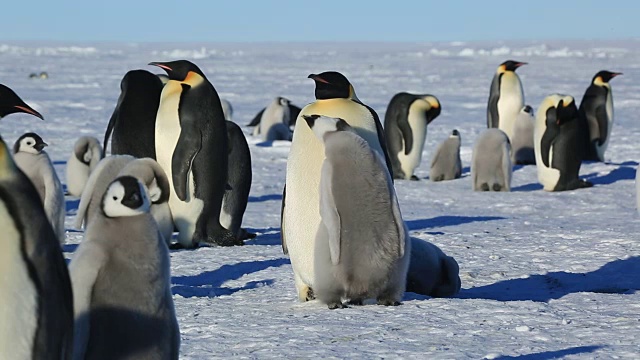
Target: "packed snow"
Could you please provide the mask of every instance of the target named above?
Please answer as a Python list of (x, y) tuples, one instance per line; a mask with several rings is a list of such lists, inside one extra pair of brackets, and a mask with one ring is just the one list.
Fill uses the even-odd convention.
[[(395, 181), (401, 208), (412, 236), (433, 242), (458, 261), (463, 290), (454, 298), (435, 299), (406, 292), (402, 306), (386, 307), (371, 305), (331, 311), (317, 301), (298, 303), (290, 263), (280, 246), (280, 212), (289, 142), (263, 143), (244, 128), (252, 151), (253, 183), (243, 226), (259, 235), (242, 247), (209, 247), (171, 252), (172, 289), (182, 338), (182, 359), (236, 358), (386, 358), (477, 359), (636, 358), (640, 355), (640, 230), (635, 199), (635, 174), (640, 156), (640, 82), (640, 40), (619, 41), (581, 41), (468, 43), (228, 44), (120, 44), (0, 43), (0, 82), (13, 88), (25, 101), (43, 114), (46, 122), (27, 115), (13, 115), (0, 122), (0, 131), (9, 145), (27, 130), (37, 132), (46, 142), (61, 180), (66, 184), (64, 167), (77, 138), (86, 134), (101, 139), (120, 92), (119, 81), (128, 70), (141, 68), (157, 72), (146, 63), (187, 58), (199, 65), (222, 96), (234, 105), (233, 120), (243, 126), (276, 96), (284, 96), (300, 107), (312, 101), (314, 85), (307, 74), (337, 69), (350, 79), (360, 99), (375, 109), (383, 120), (387, 103), (395, 93), (402, 91), (436, 94), (442, 105), (442, 114), (429, 125), (422, 163), (416, 172), (422, 181)], [(517, 70), (523, 83), (526, 103), (536, 109), (544, 97), (555, 92), (573, 95), (578, 102), (596, 72), (603, 69), (625, 73), (612, 81), (615, 106), (615, 122), (605, 163), (587, 163), (581, 167), (581, 176), (595, 184), (594, 188), (558, 193), (544, 192), (538, 183), (535, 166), (514, 166), (512, 193), (473, 193), (469, 173), (472, 144), (486, 125), (486, 106), (490, 82), (498, 65), (509, 58), (530, 63)], [(427, 180), (431, 155), (454, 128), (462, 133), (463, 178), (436, 184)], [(66, 258), (72, 258), (83, 233), (72, 226), (79, 199), (67, 197), (67, 244), (64, 248)], [(47, 71), (49, 79), (29, 79), (29, 73)]]

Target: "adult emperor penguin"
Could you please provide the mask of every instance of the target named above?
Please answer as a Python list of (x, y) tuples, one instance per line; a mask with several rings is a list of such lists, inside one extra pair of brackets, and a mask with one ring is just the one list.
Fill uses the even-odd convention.
[[(283, 195), (282, 218), (281, 226), (282, 232), (283, 250), (290, 255), (299, 301), (306, 301), (314, 298), (313, 287), (315, 279), (314, 270), (314, 246), (317, 231), (321, 221), (319, 210), (320, 199), (319, 188), (322, 163), (324, 159), (323, 144), (314, 134), (305, 120), (297, 121), (287, 163), (286, 183)], [(388, 170), (392, 173), (391, 167), (384, 145), (384, 133), (378, 117), (375, 111), (358, 100), (353, 87), (344, 75), (332, 71), (319, 74), (312, 74), (308, 76), (316, 83), (315, 92), (316, 101), (304, 107), (299, 116), (317, 114), (344, 119), (357, 133), (367, 141), (374, 150), (385, 157)]]
[(180, 338), (170, 286), (170, 262), (168, 250), (153, 218), (149, 213), (150, 203), (143, 185), (135, 177), (123, 176), (113, 181), (108, 187), (102, 198), (99, 213), (87, 227), (84, 239), (76, 251), (69, 268), (72, 282), (75, 317), (74, 359), (178, 359)]
[(531, 106), (525, 105), (515, 120), (513, 137), (511, 141), (512, 149), (512, 163), (523, 165), (535, 164), (534, 139), (535, 120), (533, 110)]
[[(289, 121), (288, 125), (291, 129), (294, 127), (298, 116), (301, 111), (301, 108), (293, 104), (289, 101), (288, 105), (289, 113)], [(255, 115), (255, 116), (247, 126), (258, 126), (267, 107), (265, 107)]]
[(156, 123), (155, 135), (156, 141), (156, 155), (158, 162), (167, 174), (171, 187), (169, 203), (175, 224), (179, 232), (178, 241), (183, 247), (192, 248), (202, 242), (224, 246), (239, 245), (234, 234), (220, 225), (220, 214), (224, 193), (227, 186), (227, 166), (228, 158), (226, 122), (219, 97), (214, 87), (196, 65), (186, 60), (180, 60), (169, 62), (155, 62), (149, 63), (165, 70), (170, 79), (163, 88)]
[(604, 70), (598, 72), (593, 78), (591, 84), (586, 90), (581, 102), (579, 109), (580, 134), (583, 156), (583, 160), (604, 161), (604, 154), (608, 146), (614, 118), (612, 90), (609, 82), (612, 78), (623, 74)]
[(24, 113), (33, 115), (41, 119), (43, 119), (42, 115), (24, 102), (12, 89), (0, 83), (0, 119), (10, 114), (17, 113)]
[(375, 150), (342, 119), (313, 115), (303, 115), (304, 119), (324, 146), (325, 159), (322, 166), (320, 184), (320, 207), (321, 223), (316, 237), (314, 266), (316, 275), (315, 295), (331, 309), (344, 307), (342, 299), (349, 299), (351, 303), (361, 305), (364, 299), (375, 298), (380, 305), (399, 305), (405, 290), (407, 272), (411, 255), (411, 244), (407, 228), (402, 218), (392, 179), (381, 154)]
[(461, 287), (461, 281), (459, 277), (459, 268), (458, 264), (454, 258), (445, 254), (442, 250), (435, 245), (427, 241), (416, 238), (411, 238), (411, 259), (409, 269), (407, 276), (407, 286), (406, 291), (412, 292), (433, 297), (446, 297), (456, 295), (459, 291)]
[(457, 130), (454, 129), (448, 139), (441, 143), (437, 149), (431, 161), (431, 167), (429, 175), (430, 180), (435, 182), (439, 181), (456, 179), (461, 177), (462, 168), (460, 154), (461, 139), (460, 134)]
[(0, 137), (0, 227), (2, 231), (2, 250), (0, 256), (0, 359), (70, 359), (73, 343), (73, 313), (72, 292), (67, 267), (56, 236), (48, 220), (38, 193), (31, 182), (15, 164), (4, 141)]
[(522, 85), (519, 77), (515, 72), (519, 67), (528, 63), (509, 60), (502, 63), (498, 68), (492, 80), (488, 102), (487, 115), (487, 128), (498, 128), (506, 134), (510, 141), (513, 139), (513, 130), (515, 121), (519, 113), (524, 106), (524, 95)]
[(103, 147), (106, 154), (108, 140), (111, 136), (111, 155), (117, 155), (127, 154), (140, 158), (146, 157), (155, 159), (155, 122), (160, 100), (160, 96), (163, 86), (161, 80), (155, 75), (145, 70), (133, 70), (126, 73), (120, 83), (121, 93), (114, 111), (109, 122), (105, 133)]
[(590, 182), (579, 179), (579, 171), (582, 161), (581, 157), (579, 131), (578, 111), (573, 96), (557, 94), (553, 94), (544, 99), (537, 112), (534, 136), (535, 153), (538, 179), (546, 191), (559, 191), (570, 190), (593, 186)]
[(426, 94), (413, 94), (402, 92), (393, 96), (387, 108), (384, 124), (386, 139), (386, 146), (390, 157), (395, 179), (418, 180), (414, 173), (421, 161), (423, 149), (427, 133), (427, 125), (441, 113), (441, 106), (439, 101), (435, 96)]
[(289, 128), (289, 119), (290, 115), (289, 110), (289, 100), (282, 97), (276, 97), (266, 108), (262, 115), (260, 122), (254, 129), (253, 136), (261, 136), (263, 141), (287, 140), (291, 140), (291, 132)]
[(75, 142), (73, 152), (67, 162), (66, 170), (67, 192), (73, 196), (80, 197), (82, 194), (86, 183), (91, 173), (96, 167), (100, 161), (103, 155), (103, 151), (98, 139), (91, 136), (82, 136)]
[(50, 159), (47, 153), (43, 150), (47, 145), (39, 135), (35, 133), (27, 133), (20, 136), (14, 145), (14, 160), (16, 164), (31, 181), (35, 187), (43, 204), (46, 215), (49, 220), (60, 243), (64, 245), (65, 239), (65, 213), (66, 209), (63, 188)]
[(509, 140), (503, 130), (491, 128), (485, 130), (480, 134), (473, 147), (471, 171), (472, 183), (472, 187), (474, 191), (510, 191), (512, 174), (511, 151)]

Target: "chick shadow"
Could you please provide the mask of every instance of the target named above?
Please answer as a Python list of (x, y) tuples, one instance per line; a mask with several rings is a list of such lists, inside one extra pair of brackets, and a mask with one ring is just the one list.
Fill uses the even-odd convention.
[(612, 170), (607, 174), (600, 176), (595, 175), (597, 174), (590, 174), (583, 177), (596, 185), (609, 185), (622, 180), (634, 180), (636, 176), (636, 169), (635, 167), (624, 165), (628, 163), (624, 163), (620, 166)]
[(68, 215), (73, 212), (77, 212), (77, 211), (79, 207), (80, 199), (66, 199), (65, 202), (65, 211), (67, 215)]
[(529, 183), (531, 184), (527, 184), (512, 188), (511, 191), (514, 192), (528, 192), (542, 190), (543, 186), (539, 183)]
[(591, 353), (595, 351), (604, 347), (600, 345), (593, 346), (583, 346), (573, 347), (561, 350), (552, 351), (548, 351), (537, 353), (523, 355), (513, 356), (501, 356), (494, 359), (498, 360), (545, 360), (560, 359), (570, 355), (586, 354)]
[(462, 289), (458, 296), (459, 298), (476, 299), (483, 299), (501, 301), (523, 301), (548, 302), (553, 299), (558, 299), (572, 293), (585, 292), (608, 294), (632, 294), (640, 289), (640, 276), (636, 275), (640, 273), (640, 255), (626, 259), (615, 260), (594, 271), (586, 273), (569, 273), (563, 271), (532, 275), (525, 279), (513, 279), (501, 281), (493, 284), (467, 289)]
[(248, 201), (249, 202), (260, 202), (273, 201), (277, 201), (277, 200), (281, 201), (283, 198), (282, 194), (267, 194), (269, 195), (255, 196), (249, 196)]
[(453, 226), (475, 222), (482, 222), (506, 219), (505, 217), (489, 216), (479, 216), (475, 217), (471, 216), (439, 216), (428, 219), (406, 220), (405, 222), (410, 231), (429, 229), (439, 227)]
[(222, 286), (226, 281), (238, 279), (245, 275), (261, 271), (273, 267), (279, 267), (290, 263), (289, 259), (281, 258), (277, 259), (243, 262), (231, 265), (224, 265), (217, 269), (190, 276), (176, 276), (172, 277), (172, 293), (186, 298), (195, 297), (209, 297), (211, 298), (226, 295), (231, 295), (237, 292), (247, 290), (254, 289), (263, 286), (271, 286), (276, 281), (273, 279), (267, 279), (260, 281), (252, 281), (247, 283), (241, 287), (226, 287)]

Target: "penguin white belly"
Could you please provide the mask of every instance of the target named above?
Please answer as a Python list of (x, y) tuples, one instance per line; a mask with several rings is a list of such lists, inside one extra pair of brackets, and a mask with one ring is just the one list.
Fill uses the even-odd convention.
[(90, 174), (89, 166), (81, 162), (72, 154), (67, 163), (66, 169), (66, 173), (67, 191), (72, 195), (77, 197), (81, 196), (85, 186)]
[[(538, 180), (543, 186), (544, 190), (549, 191), (553, 191), (559, 180), (560, 176), (560, 171), (551, 167), (546, 167), (542, 161), (541, 150), (541, 141), (545, 128), (544, 124), (537, 123), (535, 133), (535, 152)], [(549, 163), (551, 166), (553, 157), (553, 145), (549, 152)]]
[(504, 73), (501, 79), (500, 90), (500, 95), (497, 106), (499, 117), (499, 129), (506, 133), (510, 141), (513, 139), (513, 134), (515, 121), (520, 111), (524, 106), (524, 97), (521, 82), (515, 73)]
[(37, 294), (35, 286), (29, 276), (29, 271), (21, 253), (20, 242), (20, 236), (12, 217), (4, 203), (0, 201), (0, 228), (3, 229), (2, 241), (0, 241), (0, 320), (0, 359), (30, 359), (37, 325)]
[(263, 140), (268, 141), (267, 137), (271, 128), (276, 125), (284, 123), (284, 108), (281, 106), (270, 106), (265, 109), (259, 125), (259, 133), (262, 137)]
[(225, 204), (226, 200), (224, 197), (223, 200), (219, 219), (221, 226), (232, 231), (231, 226), (233, 219), (233, 215), (226, 212), (225, 209), (226, 209)]
[(183, 245), (192, 245), (192, 237), (195, 230), (196, 222), (203, 209), (204, 205), (203, 201), (193, 196), (194, 186), (193, 174), (190, 170), (188, 174), (187, 193), (186, 201), (181, 201), (177, 196), (173, 182), (172, 165), (173, 152), (177, 145), (181, 130), (179, 119), (178, 110), (180, 95), (180, 83), (175, 81), (169, 81), (163, 90), (161, 98), (161, 104), (158, 112), (155, 131), (156, 149), (156, 153), (157, 161), (167, 174), (171, 190), (169, 200), (169, 205), (175, 226), (179, 229), (178, 240)]
[(604, 161), (604, 154), (608, 146), (609, 140), (613, 125), (613, 102), (610, 87), (608, 90), (606, 102), (606, 110), (607, 120), (608, 124), (606, 137), (604, 142), (601, 146), (596, 143), (596, 149), (598, 158), (602, 161)]
[(320, 114), (344, 119), (380, 154), (384, 156), (378, 138), (375, 122), (370, 112), (365, 107), (347, 99), (331, 99), (329, 100), (319, 100), (306, 106), (301, 112), (298, 118), (287, 163), (286, 184), (286, 194), (283, 227), (286, 244), (296, 279), (296, 283), (300, 298), (301, 294), (300, 281), (313, 287), (314, 279), (314, 251), (316, 234), (321, 221), (319, 208), (320, 204), (319, 185), (322, 164), (324, 160), (324, 146), (304, 121), (302, 115)]
[(427, 131), (427, 120), (425, 114), (424, 109), (415, 109), (411, 106), (408, 116), (408, 121), (411, 128), (413, 140), (412, 150), (405, 156), (405, 145), (404, 143), (402, 149), (398, 155), (398, 159), (401, 165), (401, 167), (405, 175), (406, 179), (410, 179), (414, 172), (421, 162), (424, 144), (426, 139)]

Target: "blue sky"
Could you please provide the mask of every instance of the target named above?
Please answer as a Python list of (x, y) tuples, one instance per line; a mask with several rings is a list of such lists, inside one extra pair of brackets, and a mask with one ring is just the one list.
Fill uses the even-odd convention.
[(19, 1), (4, 1), (0, 7), (0, 40), (121, 41), (179, 41), (243, 42), (249, 41), (454, 41), (532, 39), (624, 39), (640, 37), (640, 25), (637, 17), (640, 12), (640, 1), (628, 0), (555, 0), (517, 0), (505, 1), (483, 0), (421, 0), (372, 0), (368, 1), (328, 0), (321, 1), (263, 0), (215, 0), (149, 1), (145, 0)]

